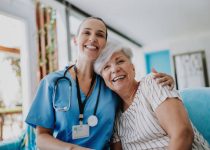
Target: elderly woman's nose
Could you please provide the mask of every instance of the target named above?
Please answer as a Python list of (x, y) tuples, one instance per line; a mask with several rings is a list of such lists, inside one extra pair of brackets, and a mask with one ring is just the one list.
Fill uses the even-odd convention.
[(116, 65), (112, 65), (111, 68), (112, 73), (115, 73), (119, 71), (119, 67)]

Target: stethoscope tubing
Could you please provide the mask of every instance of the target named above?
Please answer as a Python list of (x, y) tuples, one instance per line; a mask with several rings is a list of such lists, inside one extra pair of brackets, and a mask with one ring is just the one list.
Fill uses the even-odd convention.
[(57, 111), (62, 111), (64, 112), (69, 110), (70, 109), (71, 101), (70, 103), (71, 99), (70, 101), (71, 97), (71, 93), (69, 98), (68, 101), (68, 105), (63, 107), (56, 107), (55, 101), (57, 92), (57, 88), (60, 80), (61, 81), (63, 79), (68, 81), (69, 85), (69, 92), (73, 93), (72, 92), (71, 90), (72, 84), (70, 79), (66, 77), (66, 74), (69, 69), (75, 65), (72, 66), (72, 65), (68, 67), (65, 71), (63, 76), (56, 79), (53, 91), (53, 98), (52, 96), (53, 108)]
[[(65, 71), (62, 77), (60, 77), (56, 79), (53, 91), (53, 98), (52, 96), (53, 102), (53, 108), (57, 111), (62, 111), (64, 112), (69, 110), (70, 108), (71, 102), (70, 98), (71, 100), (71, 93), (68, 101), (68, 105), (64, 107), (59, 108), (58, 106), (57, 108), (55, 102), (57, 90), (59, 82), (60, 81), (63, 79), (68, 81), (69, 85), (69, 90), (72, 94), (72, 83), (70, 79), (66, 77), (66, 75), (67, 71), (73, 67), (75, 67), (75, 65), (72, 65), (68, 67)], [(93, 115), (97, 115), (96, 114), (98, 106), (100, 93), (100, 88), (101, 82), (99, 79), (99, 91), (98, 91), (96, 104), (95, 106)], [(77, 95), (79, 95), (78, 99), (80, 97), (81, 99), (80, 92), (78, 85), (77, 86)]]

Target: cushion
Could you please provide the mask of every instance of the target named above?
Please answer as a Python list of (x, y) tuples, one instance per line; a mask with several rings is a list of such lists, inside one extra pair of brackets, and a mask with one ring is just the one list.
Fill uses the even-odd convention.
[(191, 88), (185, 89), (180, 91), (181, 96), (188, 113), (191, 120), (194, 125), (198, 130), (204, 137), (208, 142), (209, 144), (210, 142), (210, 88), (208, 87), (204, 87), (202, 88)]

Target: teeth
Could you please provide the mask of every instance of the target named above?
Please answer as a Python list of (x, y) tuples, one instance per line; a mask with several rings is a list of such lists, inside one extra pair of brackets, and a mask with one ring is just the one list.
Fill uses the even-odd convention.
[(121, 75), (121, 76), (116, 77), (111, 81), (115, 82), (120, 79), (124, 79), (125, 77), (125, 75)]
[(87, 48), (92, 49), (96, 49), (96, 47), (91, 45), (86, 45)]

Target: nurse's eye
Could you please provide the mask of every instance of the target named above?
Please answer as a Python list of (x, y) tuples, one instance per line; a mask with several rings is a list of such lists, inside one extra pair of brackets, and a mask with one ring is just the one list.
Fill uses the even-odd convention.
[(101, 33), (97, 33), (96, 36), (98, 37), (105, 38), (105, 35)]
[(84, 31), (83, 34), (86, 35), (90, 35), (90, 32), (88, 31)]

